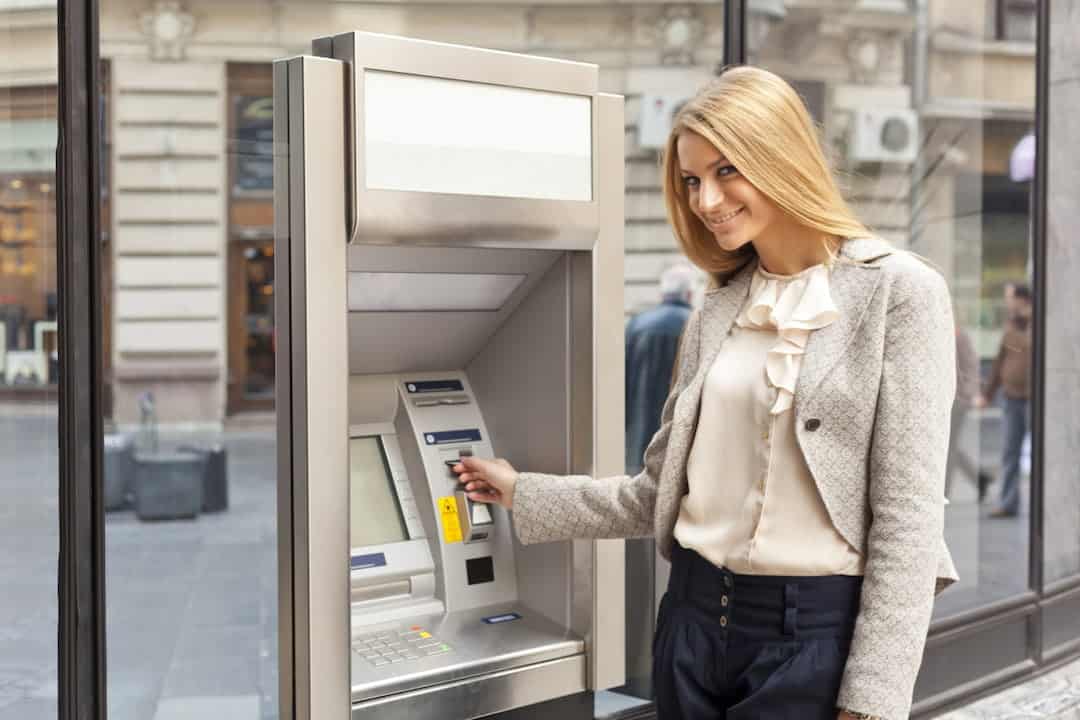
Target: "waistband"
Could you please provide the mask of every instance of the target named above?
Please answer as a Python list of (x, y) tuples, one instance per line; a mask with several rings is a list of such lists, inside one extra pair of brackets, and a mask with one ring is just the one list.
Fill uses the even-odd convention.
[(672, 551), (672, 569), (668, 587), (669, 594), (676, 601), (690, 606), (720, 622), (723, 627), (760, 634), (790, 637), (810, 634), (848, 632), (852, 629), (859, 608), (862, 583), (862, 577), (840, 575), (818, 576), (772, 576), (739, 574), (713, 564), (694, 551), (683, 547), (675, 542)]

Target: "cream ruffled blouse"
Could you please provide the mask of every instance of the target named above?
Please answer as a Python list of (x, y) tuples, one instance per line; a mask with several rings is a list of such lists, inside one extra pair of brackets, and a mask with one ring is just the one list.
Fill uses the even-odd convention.
[(793, 400), (803, 357), (810, 334), (838, 320), (839, 312), (830, 295), (830, 268), (820, 264), (793, 276), (779, 276), (758, 268), (752, 280), (750, 293), (705, 377), (697, 427), (687, 466), (688, 494), (683, 498), (674, 534), (682, 546), (695, 550), (716, 565), (741, 573), (768, 575), (860, 575), (864, 569), (861, 555), (835, 530), (796, 438)]
[(779, 414), (791, 408), (805, 348), (811, 332), (829, 325), (839, 317), (839, 312), (831, 297), (829, 283), (829, 268), (825, 265), (817, 265), (791, 276), (776, 275), (767, 271), (759, 264), (753, 277), (748, 301), (735, 321), (739, 327), (760, 330), (776, 329), (779, 337), (766, 356), (765, 370), (768, 382), (779, 391), (776, 401), (771, 409), (771, 414)]

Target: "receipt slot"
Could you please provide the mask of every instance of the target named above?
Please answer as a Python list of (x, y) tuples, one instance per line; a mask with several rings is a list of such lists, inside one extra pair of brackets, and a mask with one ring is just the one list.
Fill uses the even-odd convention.
[(505, 457), (520, 469), (605, 476), (621, 472), (623, 419), (622, 338), (623, 99), (597, 92), (598, 70), (591, 65), (359, 32), (316, 39), (313, 55), (283, 59), (274, 65), (277, 412), (278, 416), (280, 705), (282, 719), (465, 720), (476, 718), (592, 718), (592, 692), (624, 682), (624, 575), (622, 541), (579, 541), (523, 546), (515, 540), (512, 512), (468, 500), (452, 468), (462, 456)]

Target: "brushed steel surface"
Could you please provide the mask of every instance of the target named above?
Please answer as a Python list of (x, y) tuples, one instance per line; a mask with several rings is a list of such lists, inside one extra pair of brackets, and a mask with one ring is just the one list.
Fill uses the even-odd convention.
[[(283, 720), (293, 720), (295, 668), (293, 662), (293, 642), (292, 629), (293, 607), (292, 537), (293, 533), (291, 471), (292, 465), (291, 438), (293, 434), (292, 420), (291, 305), (289, 212), (290, 184), (287, 180), (274, 183), (275, 282), (276, 288), (274, 299), (276, 336), (275, 355), (275, 382), (277, 478), (278, 624), (279, 717)], [(289, 105), (288, 60), (280, 60), (273, 63), (273, 134), (274, 178), (285, 179), (290, 177), (289, 148)]]
[[(599, 478), (623, 474), (625, 457), (624, 442), (624, 322), (623, 318), (624, 148), (617, 129), (623, 127), (624, 101), (620, 95), (598, 94), (595, 101), (597, 129), (596, 176), (604, 180), (599, 186), (600, 228), (593, 256), (593, 337), (594, 471)], [(590, 688), (599, 689), (617, 686), (625, 683), (625, 544), (623, 540), (596, 540), (594, 544), (592, 614)]]
[[(395, 694), (555, 659), (583, 654), (584, 642), (561, 626), (518, 604), (506, 604), (434, 616), (420, 617), (387, 626), (373, 626), (364, 630), (374, 632), (384, 627), (406, 628), (414, 625), (421, 626), (436, 638), (452, 648), (450, 652), (414, 661), (376, 667), (355, 652), (351, 653), (352, 702)], [(521, 614), (521, 619), (493, 624), (483, 623), (482, 618), (513, 613)], [(559, 688), (551, 687), (552, 697), (558, 696)]]
[[(348, 138), (346, 146), (350, 164), (350, 241), (368, 244), (392, 244), (397, 243), (589, 250), (595, 241), (598, 222), (596, 160), (593, 151), (593, 201), (547, 200), (440, 194), (367, 189), (362, 179), (366, 177), (362, 154), (354, 150), (363, 146), (364, 69), (369, 69), (594, 97), (598, 86), (598, 68), (594, 65), (367, 32), (350, 32), (315, 40), (313, 50), (316, 54), (327, 53), (348, 63)], [(596, 111), (594, 98), (592, 114), (593, 144), (596, 148)]]
[(288, 444), (288, 464), (279, 468), (279, 515), (284, 518), (291, 541), (279, 558), (279, 575), (288, 582), (290, 597), (279, 617), (283, 646), (282, 696), (292, 701), (282, 714), (299, 720), (345, 718), (347, 711), (349, 639), (348, 516), (348, 407), (340, 400), (348, 391), (346, 312), (344, 150), (343, 62), (321, 58), (303, 57), (282, 61), (284, 79), (279, 72), (277, 88), (288, 105), (275, 118), (285, 122), (275, 144), (288, 143), (287, 186), (275, 193), (287, 205), (275, 207), (278, 240), (287, 226), (288, 339), (278, 352), (287, 354), (286, 373), (278, 392), (289, 394), (288, 417), (279, 422), (279, 443)]
[(583, 655), (575, 655), (424, 688), (401, 694), (353, 704), (351, 720), (470, 720), (580, 692), (585, 690), (585, 660)]

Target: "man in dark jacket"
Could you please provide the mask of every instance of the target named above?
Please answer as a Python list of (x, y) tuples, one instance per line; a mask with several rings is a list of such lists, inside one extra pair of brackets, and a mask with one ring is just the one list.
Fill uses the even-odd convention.
[(676, 265), (665, 270), (660, 279), (662, 303), (637, 315), (628, 323), (625, 333), (625, 405), (626, 471), (633, 475), (641, 470), (644, 452), (653, 435), (659, 427), (662, 408), (669, 391), (681, 333), (691, 312), (690, 302), (696, 275), (693, 269), (685, 265)]

